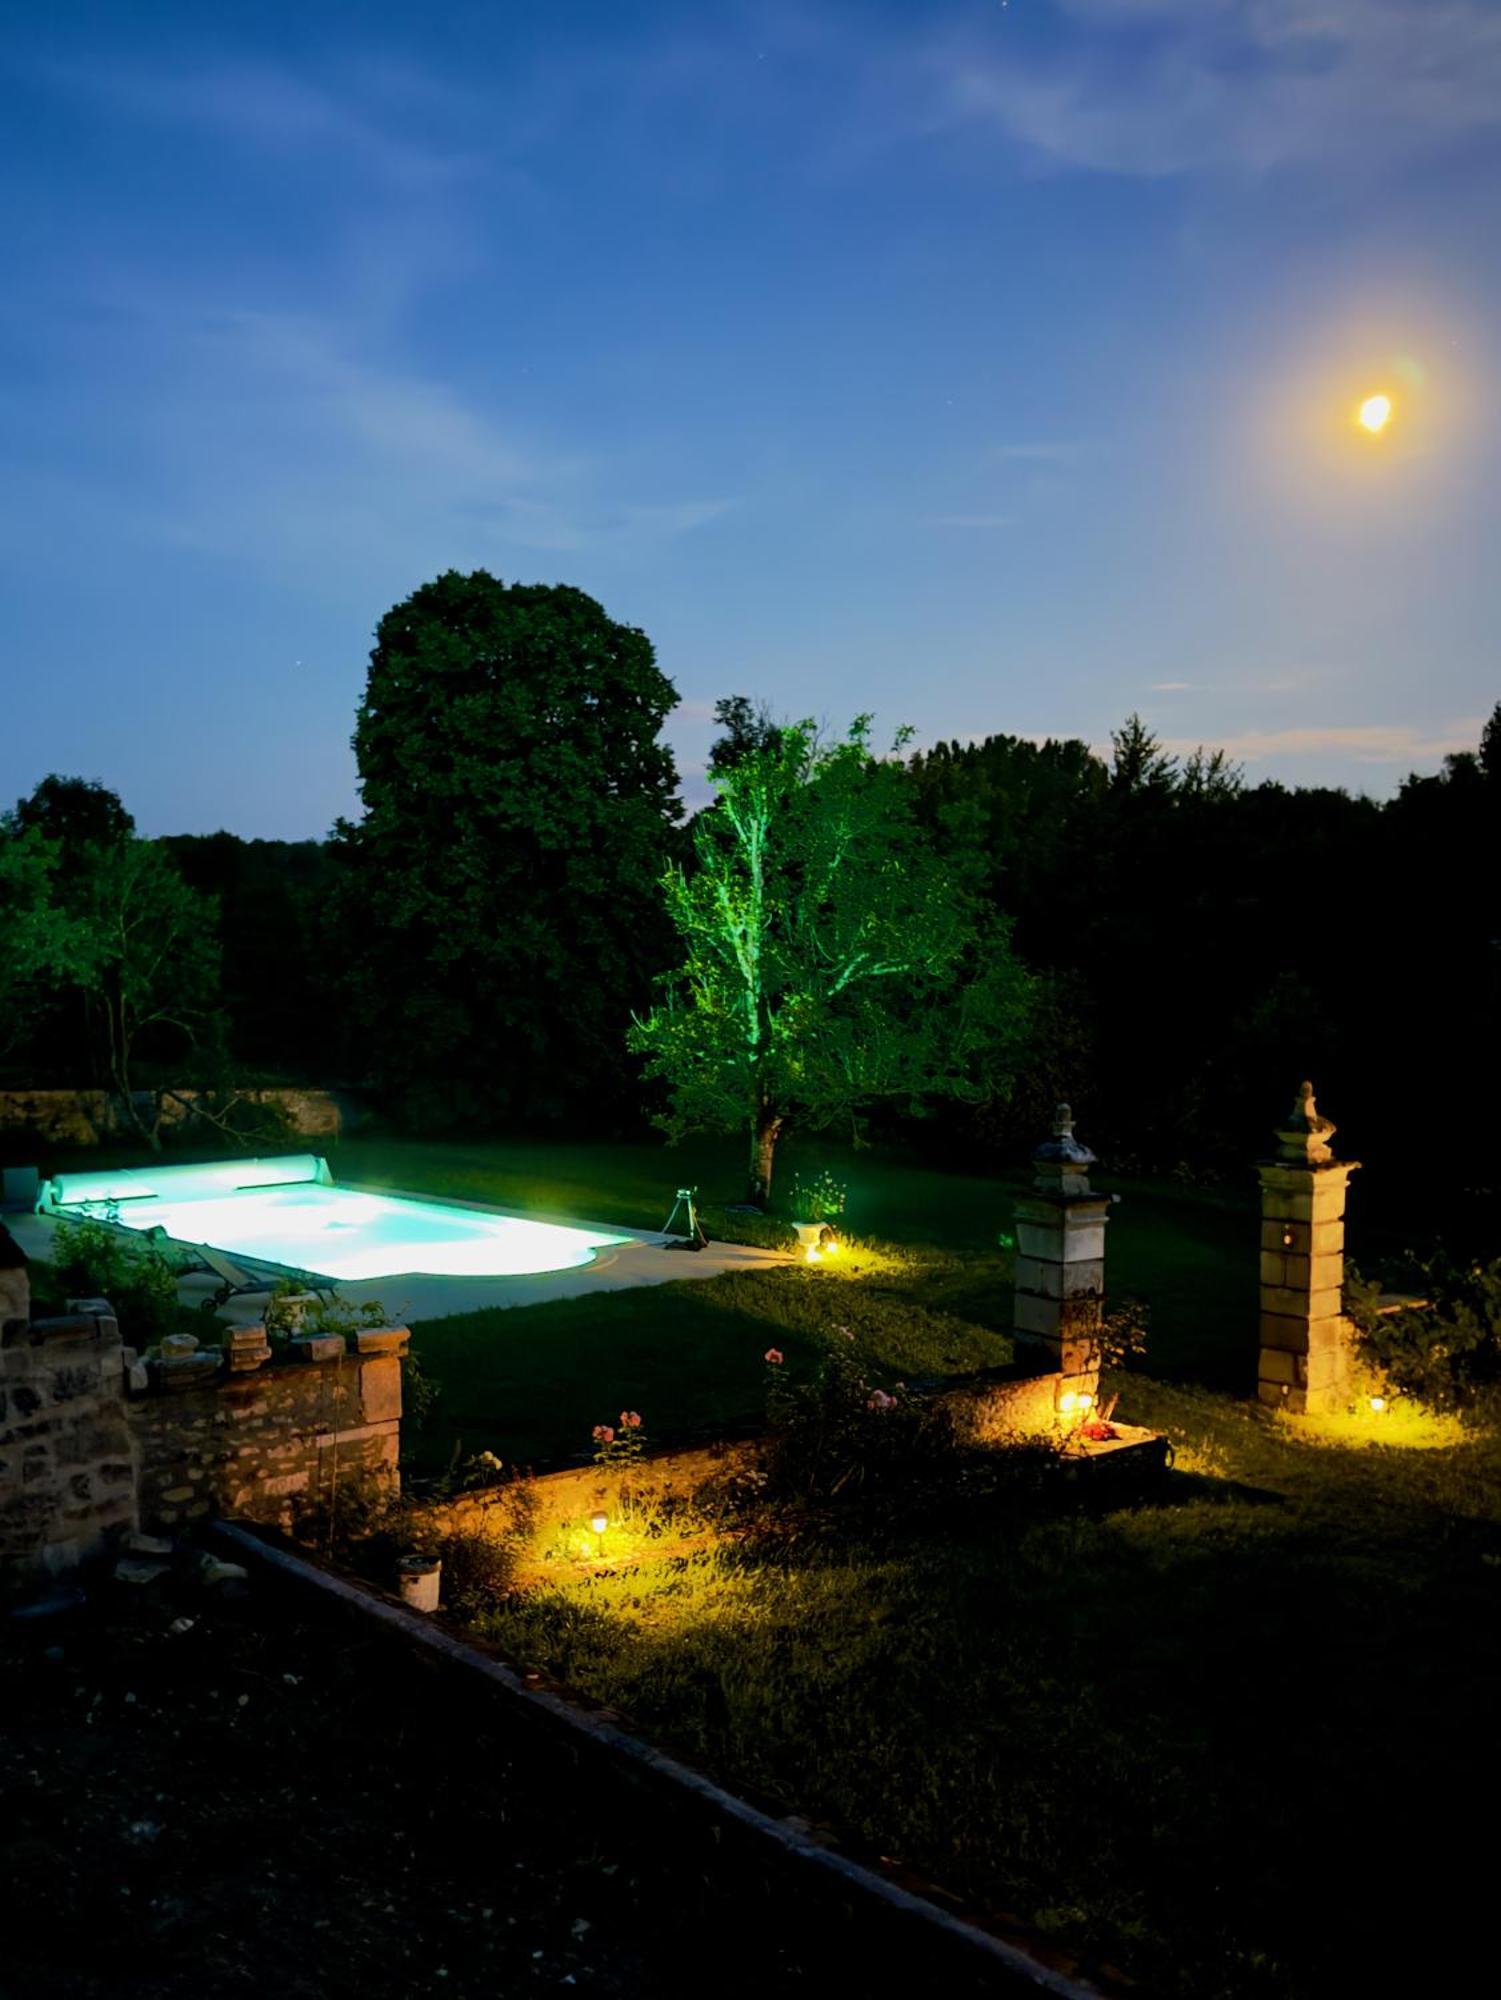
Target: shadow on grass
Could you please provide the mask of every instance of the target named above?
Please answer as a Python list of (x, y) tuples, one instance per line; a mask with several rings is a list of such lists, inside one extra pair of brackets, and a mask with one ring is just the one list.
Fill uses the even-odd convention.
[[(1085, 1954), (1123, 1962), (1156, 1993), (1301, 1995), (1358, 1989), (1404, 1951), (1423, 1952), (1439, 1898), (1478, 1893), (1486, 1858), (1465, 1836), (1474, 1762), (1466, 1747), (1501, 1665), (1493, 1574), (1445, 1532), (1441, 1490), (1418, 1480), (1397, 1512), (1372, 1518), (1349, 1476), (1359, 1449), (1332, 1447), (1328, 1490), (1311, 1498), (1200, 1472), (1173, 1481), (1163, 1503), (1107, 1513), (972, 1506), (909, 1525), (850, 1512), (684, 1559), (588, 1579), (498, 1608), (486, 1629), (512, 1656), (580, 1687), (726, 1779), (932, 1877), (976, 1907), (1015, 1913)], [(1402, 1894), (1383, 1899), (1379, 1936), (1361, 1925), (1373, 1892), (1395, 1865)]]

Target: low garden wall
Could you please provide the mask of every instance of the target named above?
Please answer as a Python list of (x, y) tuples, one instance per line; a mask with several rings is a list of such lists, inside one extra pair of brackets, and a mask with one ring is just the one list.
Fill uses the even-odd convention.
[(387, 1351), (341, 1353), (328, 1359), (284, 1362), (241, 1373), (208, 1372), (205, 1378), (178, 1389), (164, 1369), (131, 1371), (142, 1384), (124, 1406), (136, 1454), (141, 1527), (174, 1531), (209, 1516), (227, 1516), (285, 1528), (302, 1506), (337, 1500), (340, 1486), (363, 1491), (397, 1488), (401, 1399), (401, 1353), (407, 1338), (394, 1332), (377, 1337), (392, 1344)]
[[(656, 1452), (625, 1469), (590, 1464), (535, 1475), (525, 1483), (533, 1509), (528, 1526), (532, 1542), (545, 1545), (553, 1532), (618, 1505), (626, 1494), (635, 1505), (656, 1509), (669, 1502), (688, 1503), (706, 1487), (754, 1471), (764, 1447), (762, 1438), (751, 1437)], [(965, 1384), (941, 1392), (933, 1399), (951, 1412), (961, 1441), (994, 1444), (1009, 1435), (1048, 1433), (1055, 1425), (1059, 1373)], [(499, 1485), (431, 1504), (424, 1512), (450, 1530), (483, 1529), (489, 1513), (513, 1508), (515, 1487)]]
[(403, 1357), (410, 1338), (405, 1328), (369, 1329), (293, 1342), (282, 1358), (274, 1358), (262, 1326), (232, 1328), (221, 1347), (202, 1347), (192, 1336), (170, 1336), (148, 1360), (123, 1343), (112, 1308), (105, 1300), (71, 1300), (67, 1314), (33, 1321), (26, 1259), (9, 1233), (0, 1227), (0, 1584), (65, 1572), (101, 1553), (126, 1530), (180, 1530), (210, 1516), (233, 1516), (280, 1528), (290, 1526), (300, 1505), (336, 1501), (341, 1487), (367, 1494), (397, 1491)]

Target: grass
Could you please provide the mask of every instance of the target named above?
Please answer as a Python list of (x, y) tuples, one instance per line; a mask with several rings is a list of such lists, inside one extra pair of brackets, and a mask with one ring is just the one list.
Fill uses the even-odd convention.
[[(414, 1331), (423, 1366), (442, 1391), (423, 1429), (406, 1434), (407, 1455), (418, 1473), (436, 1473), (458, 1456), (491, 1449), (512, 1464), (543, 1465), (586, 1450), (591, 1427), (628, 1407), (643, 1410), (659, 1443), (752, 1424), (761, 1413), (761, 1354), (781, 1346), (795, 1370), (808, 1364), (822, 1313), (814, 1287), (836, 1281), (832, 1271), (759, 1274), (609, 1293), (535, 1307), (494, 1309), (422, 1323)], [(899, 1248), (867, 1263), (838, 1310), (859, 1320), (867, 1361), (883, 1377), (963, 1373), (1009, 1360), (1011, 1258), (997, 1247), (1022, 1181), (944, 1172), (896, 1154), (793, 1141), (783, 1145), (779, 1168), (784, 1178), (829, 1166), (848, 1187), (847, 1224), (857, 1235)], [(712, 1230), (723, 1222), (716, 1205), (738, 1193), (741, 1148), (732, 1141), (605, 1143), (532, 1141), (439, 1142), (352, 1138), (326, 1149), (339, 1180), (636, 1228), (661, 1225), (679, 1184), (702, 1188)], [(1250, 1188), (1229, 1194), (1102, 1177), (1123, 1195), (1111, 1218), (1108, 1267), (1110, 1291), (1151, 1300), (1153, 1368), (1176, 1379), (1248, 1388), (1254, 1373), (1256, 1293), (1255, 1217)], [(91, 1166), (143, 1164), (140, 1152), (101, 1149), (78, 1157)]]
[[(1311, 1997), (1340, 1991), (1455, 1990), (1486, 1948), (1486, 1748), (1501, 1654), (1501, 1443), (1397, 1404), (1384, 1416), (1292, 1423), (1218, 1392), (1247, 1388), (1256, 1353), (1254, 1196), (1122, 1182), (1109, 1245), (1109, 1289), (1151, 1302), (1150, 1374), (1127, 1377), (1121, 1415), (1166, 1431), (1178, 1458), (1165, 1504), (1048, 1517), (981, 1505), (959, 1515), (736, 1538), (579, 1574), (495, 1606), (487, 1627), (511, 1655), (595, 1694), (726, 1778), (911, 1865), (980, 1907), (1011, 1912), (1169, 1995)], [(416, 1340), (443, 1393), (419, 1451), (430, 1469), (461, 1445), (525, 1464), (586, 1453), (591, 1424), (637, 1407), (658, 1442), (741, 1425), (758, 1416), (767, 1346), (808, 1369), (835, 1325), (847, 1325), (874, 1380), (964, 1373), (1008, 1358), (1009, 1260), (997, 1246), (1016, 1186), (876, 1155), (794, 1149), (786, 1164), (831, 1165), (850, 1182), (850, 1227), (886, 1247), (829, 1269), (761, 1272), (426, 1322)], [(330, 1154), (339, 1178), (642, 1227), (662, 1221), (679, 1180), (722, 1198), (735, 1187), (732, 1149), (514, 1144), (454, 1146), (348, 1141)]]
[(1169, 1994), (1298, 1996), (1371, 1989), (1410, 1951), (1439, 1983), (1465, 1946), (1447, 1912), (1472, 1908), (1489, 1848), (1465, 1837), (1501, 1650), (1501, 1446), (1409, 1412), (1306, 1428), (1209, 1393), (1132, 1379), (1124, 1407), (1174, 1438), (1181, 1468), (1172, 1502), (1093, 1517), (958, 1516), (878, 1533), (850, 1517), (815, 1534), (736, 1543), (577, 1579), (496, 1606), (484, 1628), (511, 1655), (626, 1711), (645, 1731), (781, 1806), (835, 1824), (873, 1851), (913, 1866), (981, 1907), (1011, 1913)]
[[(418, 1470), (435, 1471), (453, 1457), (488, 1448), (513, 1463), (541, 1465), (585, 1450), (591, 1428), (627, 1407), (643, 1410), (659, 1442), (744, 1426), (760, 1418), (761, 1355), (775, 1344), (796, 1368), (808, 1364), (827, 1316), (820, 1287), (847, 1281), (855, 1266), (836, 1271), (759, 1273), (606, 1294), (527, 1308), (492, 1309), (423, 1323), (413, 1331), (425, 1368), (443, 1390), (428, 1424), (408, 1445)], [(848, 1226), (896, 1250), (862, 1268), (837, 1309), (854, 1321), (873, 1371), (892, 1378), (969, 1372), (1009, 1361), (1010, 1257), (996, 1247), (1022, 1183), (973, 1174), (950, 1174), (884, 1153), (795, 1144), (784, 1147), (783, 1175), (829, 1166), (848, 1184)], [(701, 1187), (715, 1228), (715, 1203), (736, 1191), (739, 1148), (714, 1140), (685, 1145), (518, 1142), (459, 1144), (353, 1139), (329, 1150), (330, 1165), (341, 1180), (636, 1227), (660, 1224), (680, 1183)], [(1177, 1378), (1242, 1387), (1254, 1377), (1256, 1291), (1255, 1216), (1251, 1194), (1202, 1193), (1163, 1183), (1124, 1182), (1110, 1225), (1110, 1290), (1151, 1300), (1153, 1368)]]

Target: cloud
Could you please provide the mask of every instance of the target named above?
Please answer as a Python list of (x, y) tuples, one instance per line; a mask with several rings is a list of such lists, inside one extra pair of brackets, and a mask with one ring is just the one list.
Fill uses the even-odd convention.
[[(131, 507), (122, 520), (108, 464), (49, 486), (18, 448), (0, 509), (12, 547), (54, 544), (60, 519), (104, 522), (114, 508), (111, 536), (335, 583), (345, 578), (399, 577), (451, 566), (517, 564), (526, 554), (598, 551), (628, 556), (696, 532), (737, 504), (733, 496), (630, 491), (627, 473), (587, 452), (566, 451), (513, 418), (503, 397), (491, 405), (398, 355), (370, 354), (367, 332), (328, 313), (228, 308), (189, 297), (169, 284), (114, 290), (82, 319), (108, 350), (108, 424), (115, 449), (128, 453), (134, 472)], [(86, 434), (96, 415), (81, 408), (77, 420)]]
[(1189, 754), (1207, 740), (1209, 747), (1222, 749), (1235, 761), (1258, 762), (1272, 759), (1343, 755), (1360, 764), (1385, 765), (1433, 763), (1450, 754), (1475, 748), (1484, 722), (1477, 716), (1433, 733), (1411, 725), (1341, 725), (1246, 732), (1238, 736), (1212, 736), (1207, 739), (1165, 739), (1164, 747), (1176, 754)]
[(1166, 681), (1151, 684), (1151, 691), (1160, 693), (1192, 691), (1196, 685), (1185, 681)]
[(984, 42), (951, 43), (936, 58), (950, 123), (991, 123), (1037, 155), (1060, 164), (1136, 176), (1167, 176), (1205, 167), (1258, 173), (1287, 166), (1336, 161), (1390, 169), (1471, 133), (1501, 128), (1501, 10), (1490, 0), (1058, 0), (1062, 38), (1045, 53), (993, 30)]

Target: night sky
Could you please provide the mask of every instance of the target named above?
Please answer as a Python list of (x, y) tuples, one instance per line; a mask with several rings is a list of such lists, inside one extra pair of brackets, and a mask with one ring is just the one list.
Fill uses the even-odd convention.
[[(1078, 734), (1098, 744), (1132, 707), (1173, 744), (1226, 743), (1249, 775), (1383, 792), (1474, 739), (1500, 691), (1496, 481), (1501, 333), (1501, 7), (1492, 0), (824, 0), (805, 6), (539, 0), (527, 5), (124, 4), (8, 5), (0, 56), (5, 278), (0, 287), (0, 803), (56, 768), (118, 788), (144, 830), (314, 836), (357, 803), (349, 738), (375, 620), (443, 567), (578, 584), (651, 635), (684, 703), (670, 726), (695, 797), (715, 697), (740, 690), (839, 724), (859, 709), (936, 736)], [(1395, 399), (1388, 431), (1370, 438), (1352, 413), (1375, 390)]]

